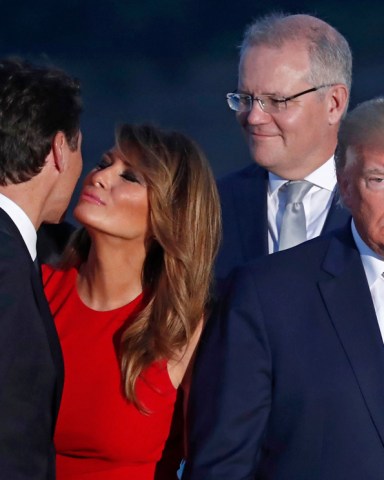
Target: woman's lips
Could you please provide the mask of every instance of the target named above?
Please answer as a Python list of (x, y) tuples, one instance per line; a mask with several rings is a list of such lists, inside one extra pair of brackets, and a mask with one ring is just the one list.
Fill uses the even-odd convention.
[(92, 193), (85, 191), (81, 193), (80, 199), (82, 200), (99, 205), (105, 205), (105, 203), (96, 195)]

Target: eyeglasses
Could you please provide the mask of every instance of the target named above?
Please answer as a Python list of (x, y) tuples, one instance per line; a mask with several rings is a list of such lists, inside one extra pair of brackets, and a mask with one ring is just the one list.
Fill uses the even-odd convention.
[(255, 101), (257, 101), (261, 109), (262, 110), (267, 113), (274, 114), (287, 109), (287, 102), (306, 94), (317, 91), (322, 88), (333, 86), (335, 84), (326, 84), (311, 88), (290, 96), (288, 97), (276, 97), (272, 95), (261, 95), (253, 97), (251, 94), (233, 92), (226, 95), (228, 105), (233, 110), (237, 112), (247, 112), (251, 110)]

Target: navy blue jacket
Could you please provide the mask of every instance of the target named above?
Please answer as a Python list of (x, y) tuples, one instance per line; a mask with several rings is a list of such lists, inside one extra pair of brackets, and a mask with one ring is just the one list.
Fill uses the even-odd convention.
[[(220, 281), (224, 280), (234, 267), (268, 254), (268, 227), (267, 206), (268, 172), (254, 163), (241, 170), (229, 174), (217, 181), (221, 201), (223, 226), (223, 239), (215, 267), (215, 276)], [(327, 233), (334, 229), (345, 225), (350, 216), (349, 212), (337, 204), (337, 195), (335, 195), (321, 234)]]
[(294, 248), (267, 256), (236, 270), (228, 281), (226, 293), (207, 324), (198, 350), (191, 390), (189, 415), (190, 435), (189, 456), (183, 480), (382, 480), (384, 476), (384, 347), (363, 266), (348, 225), (328, 235), (311, 240)]

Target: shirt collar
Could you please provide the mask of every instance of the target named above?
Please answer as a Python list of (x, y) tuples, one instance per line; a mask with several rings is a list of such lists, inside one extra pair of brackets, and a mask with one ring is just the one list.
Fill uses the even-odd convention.
[(383, 273), (384, 269), (384, 259), (371, 249), (362, 239), (357, 230), (355, 226), (353, 218), (351, 224), (352, 234), (355, 242), (360, 254), (364, 268), (366, 274), (369, 287), (371, 287), (377, 278)]
[[(336, 175), (334, 161), (334, 156), (333, 156), (323, 164), (317, 169), (304, 178), (318, 187), (328, 190), (332, 192), (336, 184)], [(271, 195), (279, 189), (287, 180), (269, 171), (269, 192)]]
[(0, 193), (0, 207), (7, 213), (14, 223), (18, 229), (25, 243), (33, 261), (34, 261), (37, 255), (36, 242), (37, 244), (37, 235), (36, 230), (33, 224), (25, 212), (13, 201), (4, 195)]

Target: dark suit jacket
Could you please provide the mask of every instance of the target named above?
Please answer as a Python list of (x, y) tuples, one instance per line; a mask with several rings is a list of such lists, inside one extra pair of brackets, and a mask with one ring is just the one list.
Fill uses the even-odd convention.
[[(216, 263), (215, 270), (216, 277), (219, 281), (225, 278), (233, 268), (249, 261), (268, 254), (268, 228), (267, 205), (268, 172), (254, 163), (243, 169), (227, 175), (218, 181), (218, 187), (221, 201), (223, 224), (223, 239)], [(345, 225), (350, 216), (348, 212), (337, 204), (337, 196), (335, 196), (323, 228), (322, 233), (327, 233), (334, 229)]]
[(229, 280), (227, 293), (209, 321), (203, 334), (196, 361), (190, 397), (190, 457), (183, 480), (382, 480), (384, 476), (384, 348), (363, 266), (348, 226), (327, 236), (317, 238), (292, 249), (271, 255), (236, 270)]
[(0, 208), (0, 448), (0, 478), (10, 480), (50, 480), (55, 478), (55, 459), (52, 440), (61, 397), (63, 382), (63, 365), (60, 346), (48, 305), (45, 298), (40, 278), (18, 229), (8, 215)]

